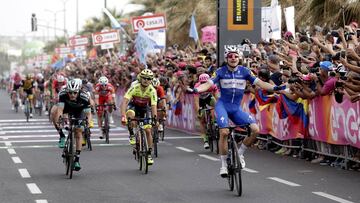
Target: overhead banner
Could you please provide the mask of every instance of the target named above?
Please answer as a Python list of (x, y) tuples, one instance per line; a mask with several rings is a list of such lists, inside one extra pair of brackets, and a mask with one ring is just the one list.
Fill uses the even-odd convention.
[(244, 39), (249, 39), (253, 43), (258, 43), (261, 39), (261, 0), (218, 0), (218, 20), (217, 24), (218, 30), (217, 37), (219, 64), (220, 64), (224, 61), (223, 56), (225, 46), (236, 46), (241, 44)]

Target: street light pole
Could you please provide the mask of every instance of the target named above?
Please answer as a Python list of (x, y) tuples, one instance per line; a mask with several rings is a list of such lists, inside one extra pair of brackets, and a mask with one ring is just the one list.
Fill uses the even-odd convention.
[(79, 12), (79, 4), (78, 0), (76, 0), (76, 34), (78, 34), (79, 22), (79, 14), (78, 16)]
[(107, 0), (104, 0), (104, 8), (107, 8)]
[(62, 0), (63, 4), (64, 18), (64, 39), (66, 36), (66, 4), (68, 0)]
[(45, 11), (49, 12), (54, 14), (54, 41), (56, 38), (56, 32), (57, 18), (57, 13), (64, 11), (64, 10), (53, 11), (48, 9), (45, 9)]

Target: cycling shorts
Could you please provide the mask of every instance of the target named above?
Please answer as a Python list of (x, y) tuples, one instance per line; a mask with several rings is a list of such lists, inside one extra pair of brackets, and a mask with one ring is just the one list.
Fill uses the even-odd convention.
[(199, 98), (199, 104), (200, 108), (205, 109), (208, 107), (206, 106), (214, 106), (215, 104), (215, 98), (211, 95), (208, 96), (208, 97), (201, 99), (203, 98)]
[(240, 105), (238, 104), (228, 103), (221, 101), (223, 100), (218, 100), (217, 105), (216, 103), (215, 109), (217, 117), (216, 117), (219, 128), (225, 128), (229, 127), (229, 119), (236, 125), (248, 125), (254, 123), (256, 123), (255, 119), (248, 113), (242, 110)]
[[(112, 99), (112, 95), (108, 95), (106, 96), (100, 96), (99, 99), (99, 105), (102, 105), (106, 103), (106, 104), (110, 104), (113, 103)], [(103, 106), (99, 106), (98, 108), (97, 106), (97, 111), (98, 115), (101, 115), (103, 112), (104, 108)], [(108, 106), (107, 108), (109, 108)]]
[[(130, 111), (136, 112), (135, 113), (135, 117), (138, 118), (147, 118), (151, 116), (149, 115), (147, 115), (147, 108), (145, 107), (141, 107), (134, 105), (132, 104), (134, 103), (129, 103), (127, 110), (127, 112), (126, 113)], [(144, 122), (144, 125), (150, 124), (150, 118), (148, 121)], [(150, 115), (150, 112), (149, 113)]]

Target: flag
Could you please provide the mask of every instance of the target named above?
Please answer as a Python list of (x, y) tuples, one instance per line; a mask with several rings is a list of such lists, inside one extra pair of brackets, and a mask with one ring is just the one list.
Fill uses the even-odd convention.
[(196, 42), (197, 42), (199, 38), (198, 35), (196, 24), (194, 15), (192, 15), (191, 20), (190, 30), (189, 33), (189, 37), (193, 38), (195, 41)]
[(146, 65), (146, 61), (147, 53), (150, 51), (154, 50), (156, 45), (156, 42), (152, 40), (144, 30), (143, 28), (139, 27), (139, 31), (137, 36), (135, 40), (135, 44), (136, 52), (140, 62), (145, 65)]
[(255, 97), (259, 104), (259, 108), (261, 112), (262, 110), (266, 109), (271, 103), (276, 103), (278, 98), (274, 95), (268, 95), (266, 90), (260, 90), (260, 89), (255, 93)]
[(88, 56), (89, 59), (96, 59), (97, 57), (97, 53), (96, 48), (92, 48), (89, 53)]
[(294, 101), (290, 99), (284, 95), (280, 95), (279, 99), (276, 105), (276, 109), (279, 115), (280, 119), (286, 118), (287, 117), (289, 122), (290, 122), (295, 125), (292, 127), (299, 126), (298, 132), (300, 132), (304, 135), (306, 135), (309, 122), (308, 110), (308, 101), (300, 98), (295, 101)]
[(59, 59), (60, 58), (58, 54), (53, 54), (51, 58), (50, 64), (52, 64), (56, 63)]
[(55, 70), (63, 68), (65, 65), (65, 60), (61, 59), (51, 65)]
[(120, 29), (121, 27), (120, 23), (116, 20), (114, 16), (105, 8), (103, 8), (103, 12), (109, 17), (111, 24), (112, 28), (116, 29)]

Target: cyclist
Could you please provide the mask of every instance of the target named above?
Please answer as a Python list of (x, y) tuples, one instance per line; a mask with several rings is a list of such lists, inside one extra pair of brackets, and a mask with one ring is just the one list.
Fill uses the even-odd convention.
[[(54, 119), (57, 126), (56, 127), (58, 130), (61, 137), (61, 141), (65, 143), (65, 137), (63, 132), (58, 123), (61, 116), (66, 113), (75, 118), (82, 118), (84, 113), (89, 124), (89, 128), (93, 128), (93, 124), (92, 117), (90, 107), (90, 99), (87, 93), (83, 91), (80, 91), (81, 85), (81, 79), (73, 79), (68, 82), (66, 88), (59, 92), (59, 101), (57, 105), (57, 110)], [(79, 161), (79, 158), (82, 146), (82, 137), (83, 125), (80, 121), (76, 127), (75, 132), (76, 152), (74, 162), (74, 170), (78, 172), (81, 168)]]
[[(55, 80), (53, 80), (51, 87), (52, 88), (51, 91), (53, 95), (52, 99), (56, 104), (58, 101), (58, 95), (61, 90), (65, 88), (66, 88), (66, 80), (64, 76), (60, 74), (58, 74)], [(52, 108), (50, 114), (52, 119), (53, 117), (54, 119), (54, 115), (57, 111), (57, 105), (54, 105)], [(53, 124), (56, 125), (56, 123)]]
[[(98, 81), (98, 82), (95, 87), (95, 103), (96, 105), (113, 104), (114, 106), (115, 96), (115, 89), (112, 84), (110, 84), (107, 77), (103, 76), (101, 76)], [(99, 129), (102, 129), (102, 117), (104, 109), (103, 105), (96, 108), (98, 109), (97, 110), (98, 124)], [(114, 108), (108, 108), (108, 112), (111, 114), (113, 109)], [(99, 139), (103, 139), (104, 132), (102, 132)], [(108, 116), (110, 117), (110, 123), (113, 123), (112, 116)]]
[[(151, 107), (151, 111), (153, 118), (157, 118), (157, 94), (155, 88), (151, 84), (153, 77), (153, 72), (148, 69), (144, 69), (140, 74), (139, 79), (140, 79), (139, 83), (135, 84), (129, 88), (124, 97), (123, 101), (121, 105), (121, 123), (126, 126), (127, 118), (133, 119), (135, 117), (141, 118), (145, 118), (147, 114), (147, 108), (150, 103)], [(154, 163), (153, 159), (151, 155), (153, 144), (151, 133), (151, 129), (152, 127), (148, 121), (145, 126), (145, 130), (149, 148), (148, 163), (150, 166)], [(134, 135), (133, 128), (136, 126), (133, 122), (128, 129), (130, 134), (129, 141), (131, 145), (135, 145), (136, 141)], [(129, 110), (126, 111), (127, 105)], [(131, 102), (130, 106), (128, 102)]]
[[(200, 121), (201, 130), (203, 134), (202, 135), (204, 142), (204, 148), (207, 149), (209, 148), (208, 138), (206, 135), (205, 131), (206, 131), (205, 127), (206, 123), (203, 111), (209, 106), (214, 107), (217, 99), (218, 99), (219, 95), (219, 91), (215, 83), (206, 91), (198, 94), (195, 94), (194, 98), (195, 110), (198, 114), (197, 116)], [(210, 78), (209, 74), (204, 73), (199, 76), (199, 80), (195, 85), (195, 87), (198, 87), (202, 84), (206, 83)], [(212, 121), (214, 121), (214, 117), (213, 110), (211, 112)]]
[(12, 105), (12, 110), (14, 110), (15, 103), (17, 98), (17, 94), (19, 90), (22, 85), (22, 81), (21, 77), (19, 73), (15, 73), (13, 78), (12, 81), (12, 92), (11, 97), (12, 103), (13, 107)]
[[(157, 109), (164, 109), (165, 111), (159, 111), (158, 113), (159, 119), (166, 119), (166, 101), (166, 97), (164, 89), (160, 84), (160, 83), (159, 79), (154, 77), (152, 81), (152, 84), (155, 89), (156, 89), (158, 101), (157, 99)], [(158, 131), (162, 132), (163, 130), (163, 125), (160, 124), (158, 128)]]
[(227, 61), (227, 64), (217, 69), (216, 74), (214, 77), (198, 87), (193, 89), (195, 93), (198, 92), (203, 92), (209, 89), (214, 83), (219, 83), (221, 95), (216, 104), (215, 109), (217, 117), (217, 123), (220, 129), (220, 138), (219, 143), (221, 164), (220, 173), (221, 177), (227, 177), (228, 173), (226, 165), (226, 161), (228, 148), (227, 143), (227, 139), (229, 132), (228, 128), (229, 126), (229, 119), (231, 119), (235, 125), (241, 125), (248, 124), (252, 133), (247, 139), (246, 137), (239, 148), (239, 156), (242, 167), (245, 168), (244, 152), (250, 145), (256, 141), (256, 136), (259, 131), (259, 127), (252, 116), (248, 113), (243, 111), (240, 106), (241, 101), (246, 87), (246, 82), (248, 81), (252, 84), (269, 91), (275, 91), (283, 89), (283, 87), (273, 85), (263, 81), (253, 76), (248, 68), (240, 65), (243, 61), (243, 57), (242, 53), (237, 46), (229, 46), (225, 48), (224, 57)]
[[(33, 98), (34, 92), (34, 86), (33, 75), (29, 73), (29, 74), (26, 75), (26, 79), (22, 81), (22, 87), (21, 85), (22, 93), (22, 94), (21, 94), (24, 100), (23, 101), (23, 105), (24, 103), (26, 98), (28, 98), (30, 103), (30, 118), (32, 118), (33, 117), (32, 110), (34, 106)], [(24, 95), (25, 92), (26, 95)]]
[[(35, 97), (37, 102), (38, 101), (39, 101), (44, 94), (45, 86), (45, 81), (44, 77), (42, 73), (38, 73), (36, 77), (35, 84), (34, 82), (35, 90)], [(37, 108), (39, 104), (36, 102), (35, 105)], [(41, 111), (43, 110), (41, 109), (40, 109)]]

